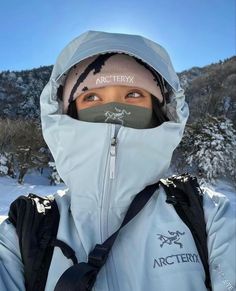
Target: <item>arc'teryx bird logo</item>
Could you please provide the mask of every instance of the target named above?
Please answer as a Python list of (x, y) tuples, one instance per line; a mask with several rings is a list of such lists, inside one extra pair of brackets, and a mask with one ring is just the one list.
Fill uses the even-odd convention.
[(167, 232), (171, 235), (169, 236), (168, 236), (161, 234), (157, 234), (159, 240), (163, 242), (160, 245), (161, 249), (165, 243), (166, 244), (170, 245), (175, 244), (179, 245), (180, 248), (183, 248), (183, 245), (180, 241), (179, 243), (180, 237), (181, 236), (185, 234), (185, 232), (181, 232), (177, 230), (176, 232), (170, 231)]
[(45, 214), (46, 212), (46, 210), (51, 209), (50, 201), (48, 200), (44, 200), (42, 203), (39, 198), (36, 197), (33, 199), (35, 202), (38, 213), (42, 213)]
[(124, 122), (123, 118), (127, 115), (130, 115), (131, 113), (132, 112), (128, 112), (124, 109), (120, 109), (115, 107), (116, 112), (109, 111), (105, 112), (105, 116), (106, 118), (105, 122), (108, 122), (110, 120), (114, 120), (119, 121), (122, 126)]

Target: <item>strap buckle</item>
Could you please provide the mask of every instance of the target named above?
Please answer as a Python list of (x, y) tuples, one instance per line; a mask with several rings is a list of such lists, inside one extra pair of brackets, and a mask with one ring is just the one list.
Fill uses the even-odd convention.
[(109, 252), (109, 248), (102, 246), (104, 245), (96, 244), (95, 248), (93, 250), (89, 255), (88, 259), (88, 263), (93, 266), (97, 268), (101, 268), (105, 263), (107, 259)]

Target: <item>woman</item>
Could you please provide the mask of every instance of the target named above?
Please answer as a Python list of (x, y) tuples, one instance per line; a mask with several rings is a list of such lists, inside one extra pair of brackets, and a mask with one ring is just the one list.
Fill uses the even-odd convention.
[[(55, 160), (58, 172), (68, 188), (64, 196), (55, 195), (60, 214), (60, 219), (57, 237), (73, 249), (79, 262), (87, 262), (88, 256), (96, 244), (101, 244), (119, 228), (130, 204), (136, 194), (146, 187), (159, 181), (165, 174), (170, 164), (173, 151), (180, 142), (188, 116), (188, 107), (184, 100), (184, 94), (167, 53), (161, 46), (150, 40), (140, 36), (92, 31), (88, 31), (72, 41), (59, 55), (48, 83), (41, 94), (41, 114), (43, 134)], [(105, 265), (99, 272), (93, 290), (125, 291), (158, 290), (206, 290), (204, 269), (191, 232), (178, 215), (172, 205), (166, 203), (166, 193), (160, 186), (146, 205), (135, 218), (122, 229), (113, 246)], [(235, 263), (233, 259), (235, 239), (231, 234), (234, 226), (232, 210), (226, 197), (211, 198), (205, 193), (204, 205), (208, 243), (210, 271), (213, 291), (233, 290), (235, 271)], [(24, 290), (23, 268), (16, 234), (13, 226), (7, 221), (1, 225), (0, 245), (1, 271), (0, 284), (1, 290)], [(53, 290), (61, 276), (73, 263), (64, 256), (60, 248), (55, 247), (47, 279), (45, 290)]]

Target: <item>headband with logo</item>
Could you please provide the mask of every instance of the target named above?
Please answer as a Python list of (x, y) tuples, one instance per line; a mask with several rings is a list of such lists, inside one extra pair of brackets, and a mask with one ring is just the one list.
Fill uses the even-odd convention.
[(138, 59), (129, 55), (122, 53), (107, 53), (90, 57), (82, 61), (73, 67), (72, 67), (67, 76), (66, 79), (63, 92), (63, 110), (65, 114), (70, 103), (77, 98), (80, 94), (84, 93), (88, 90), (108, 86), (122, 85), (123, 86), (130, 86), (144, 89), (159, 99), (160, 103), (162, 103), (165, 90), (163, 79), (160, 75), (149, 67), (149, 66)]

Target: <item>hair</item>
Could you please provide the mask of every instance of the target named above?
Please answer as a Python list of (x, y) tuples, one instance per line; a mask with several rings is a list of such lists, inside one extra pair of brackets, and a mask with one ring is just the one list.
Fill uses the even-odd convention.
[(169, 120), (165, 113), (164, 112), (163, 108), (165, 104), (165, 102), (164, 97), (162, 102), (160, 102), (158, 98), (151, 94), (152, 102), (153, 111), (157, 120), (158, 125), (160, 125), (165, 122)]
[(67, 114), (68, 115), (73, 118), (78, 120), (78, 112), (76, 107), (76, 103), (74, 99), (72, 102), (70, 102), (68, 107)]

